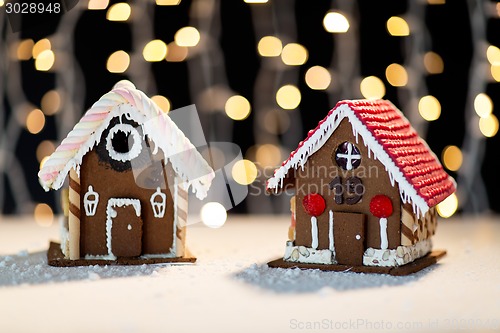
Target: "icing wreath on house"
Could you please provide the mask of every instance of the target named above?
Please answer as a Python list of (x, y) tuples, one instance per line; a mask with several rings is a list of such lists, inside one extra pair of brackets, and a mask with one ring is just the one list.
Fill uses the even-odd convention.
[(46, 191), (60, 189), (69, 173), (69, 190), (62, 193), (68, 207), (62, 229), (61, 249), (66, 259), (76, 260), (84, 259), (114, 260), (121, 257), (157, 257), (172, 258), (184, 256), (185, 229), (187, 220), (188, 192), (190, 188), (199, 200), (205, 198), (215, 173), (192, 144), (170, 118), (149, 98), (129, 81), (124, 80), (117, 83), (110, 92), (101, 97), (85, 114), (47, 160), (39, 172), (40, 183)]
[(437, 219), (435, 206), (455, 191), (455, 181), (445, 172), (438, 159), (400, 111), (387, 100), (347, 100), (339, 102), (307, 136), (274, 173), (267, 183), (267, 190), (275, 194), (289, 188), (295, 189), (295, 195), (292, 199), (292, 220), (284, 260), (288, 262), (334, 265), (394, 267), (407, 264), (428, 254), (432, 248), (431, 238), (435, 231)]

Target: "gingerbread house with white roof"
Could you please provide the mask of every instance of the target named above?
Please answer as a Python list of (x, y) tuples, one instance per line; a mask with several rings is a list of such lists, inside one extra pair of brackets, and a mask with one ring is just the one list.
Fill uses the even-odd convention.
[(136, 264), (195, 260), (185, 250), (185, 240), (188, 211), (188, 189), (192, 189), (198, 199), (202, 199), (206, 196), (215, 173), (189, 140), (171, 119), (149, 98), (129, 81), (124, 80), (117, 83), (111, 91), (103, 96), (90, 108), (48, 159), (39, 172), (39, 180), (45, 191), (63, 188), (69, 173), (68, 190), (62, 192), (65, 213), (61, 228), (61, 244), (52, 242), (48, 252), (49, 264), (57, 266), (69, 266), (95, 264)]
[(410, 265), (421, 268), (433, 263), (444, 254), (443, 250), (432, 257), (432, 237), (435, 233), (437, 220), (436, 205), (455, 192), (455, 181), (445, 172), (438, 159), (400, 111), (388, 100), (346, 100), (338, 103), (308, 135), (274, 173), (267, 183), (267, 190), (272, 193), (287, 192), (293, 194), (291, 201), (292, 221), (284, 257), (268, 264), (275, 267), (298, 267), (385, 273), (398, 273), (393, 268)]

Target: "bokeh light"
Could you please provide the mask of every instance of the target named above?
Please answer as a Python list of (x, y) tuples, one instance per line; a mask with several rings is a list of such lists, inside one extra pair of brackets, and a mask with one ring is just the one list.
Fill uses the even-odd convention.
[(109, 0), (89, 0), (88, 7), (86, 7), (90, 10), (103, 10), (107, 8), (109, 4)]
[(437, 206), (437, 211), (440, 216), (444, 218), (448, 218), (452, 216), (457, 211), (458, 207), (458, 199), (455, 193), (453, 193), (448, 197), (440, 203)]
[(279, 165), (282, 161), (281, 151), (279, 147), (273, 144), (264, 144), (258, 146), (255, 153), (255, 159), (259, 166), (263, 168), (274, 168)]
[(486, 117), (481, 117), (479, 120), (479, 128), (482, 134), (486, 137), (493, 137), (497, 134), (499, 127), (499, 122), (497, 118), (494, 114), (491, 114)]
[(449, 145), (444, 148), (442, 154), (442, 158), (441, 158), (444, 165), (448, 170), (453, 171), (457, 171), (461, 167), (463, 160), (463, 155), (459, 147), (453, 145)]
[(177, 45), (185, 47), (192, 47), (196, 46), (199, 42), (201, 37), (199, 31), (194, 27), (188, 26), (180, 29), (175, 33), (174, 39)]
[(490, 45), (487, 49), (486, 56), (487, 54), (487, 58), (490, 64), (493, 65), (499, 66), (500, 64), (500, 49), (497, 47), (493, 45)]
[(429, 74), (438, 74), (443, 73), (444, 69), (444, 63), (440, 55), (434, 52), (426, 52), (424, 56), (424, 66), (426, 70)]
[(491, 99), (488, 95), (484, 93), (480, 93), (475, 97), (474, 102), (474, 109), (478, 116), (483, 117), (487, 117), (492, 113), (493, 109), (493, 103)]
[(106, 67), (109, 72), (114, 73), (121, 73), (125, 72), (128, 68), (130, 64), (130, 56), (125, 51), (121, 50), (115, 52), (110, 55), (107, 61)]
[(160, 6), (172, 6), (179, 5), (181, 1), (182, 0), (156, 0), (156, 4)]
[(257, 47), (259, 54), (264, 57), (276, 57), (280, 55), (283, 47), (280, 39), (274, 36), (265, 36), (260, 39), (260, 40)]
[(154, 95), (156, 96), (152, 96), (151, 98), (158, 106), (162, 111), (168, 113), (171, 109), (171, 104), (169, 100), (164, 96), (160, 95)]
[(391, 16), (393, 17), (389, 18), (386, 24), (387, 29), (390, 35), (395, 36), (407, 36), (410, 34), (410, 30), (407, 22), (403, 18), (396, 16)]
[(344, 33), (348, 31), (350, 27), (349, 21), (347, 19), (344, 15), (338, 12), (328, 12), (325, 16), (323, 20), (323, 25), (326, 31), (330, 32), (331, 33)]
[(40, 40), (32, 46), (32, 56), (35, 60), (38, 56), (38, 55), (44, 51), (49, 50), (51, 50), (51, 43), (49, 39), (45, 38)]
[(36, 156), (38, 161), (41, 162), (44, 158), (49, 156), (54, 152), (56, 147), (55, 146), (53, 142), (48, 140), (43, 140), (45, 141), (40, 142), (36, 150)]
[(120, 2), (122, 3), (117, 3), (110, 6), (106, 14), (106, 18), (110, 21), (127, 21), (129, 18), (131, 14), (131, 8), (129, 4), (128, 3)]
[(360, 84), (360, 91), (364, 98), (369, 99), (380, 99), (384, 97), (386, 92), (384, 82), (383, 84), (382, 80), (375, 76), (370, 76), (363, 79)]
[(177, 45), (174, 41), (169, 43), (167, 47), (168, 51), (166, 56), (166, 60), (170, 62), (180, 62), (185, 61), (188, 55), (188, 48), (183, 46), (181, 46)]
[(393, 63), (386, 68), (386, 73), (385, 71), (387, 81), (393, 86), (398, 87), (406, 86), (408, 82), (408, 75), (406, 70), (403, 66), (399, 64)]
[(44, 94), (41, 100), (41, 108), (44, 114), (48, 116), (56, 114), (60, 109), (61, 107), (61, 96), (59, 92), (55, 90), (50, 90)]
[(282, 61), (287, 65), (294, 66), (298, 66), (303, 64), (307, 61), (308, 57), (308, 52), (306, 48), (300, 44), (296, 43), (289, 43), (283, 47), (281, 54)]
[(45, 117), (43, 113), (40, 109), (33, 109), (28, 115), (26, 119), (26, 127), (28, 131), (32, 134), (37, 134), (44, 128), (45, 124)]
[(34, 41), (31, 39), (26, 39), (22, 41), (21, 41), (18, 46), (16, 52), (17, 59), (22, 60), (27, 60), (31, 59), (33, 53)]
[(491, 74), (493, 78), (496, 82), (500, 82), (500, 65), (492, 65), (491, 68)]
[(249, 115), (251, 111), (251, 106), (248, 100), (244, 97), (240, 95), (234, 95), (227, 100), (225, 104), (225, 112), (231, 119), (236, 120), (242, 120), (246, 119)]
[(157, 39), (156, 39), (149, 42), (144, 46), (142, 54), (144, 59), (149, 62), (158, 62), (164, 60), (167, 54), (167, 47), (166, 43), (161, 40)]
[(48, 71), (51, 69), (54, 64), (55, 60), (55, 55), (53, 51), (49, 49), (43, 51), (37, 55), (37, 57), (35, 61), (35, 66), (36, 70), (41, 71)]
[(248, 185), (252, 183), (257, 178), (258, 172), (256, 165), (252, 161), (245, 159), (235, 162), (232, 168), (232, 178), (238, 183), (242, 185)]
[(44, 203), (39, 203), (35, 206), (34, 213), (34, 217), (35, 221), (39, 226), (46, 227), (50, 227), (52, 224), (54, 219), (54, 215), (53, 211), (50, 206)]
[(441, 105), (438, 99), (430, 95), (428, 95), (423, 97), (419, 100), (418, 107), (419, 112), (423, 119), (428, 121), (432, 121), (436, 120), (440, 117), (441, 111)]
[(217, 202), (208, 202), (202, 206), (200, 213), (201, 219), (204, 225), (211, 228), (217, 228), (222, 227), (225, 223), (227, 219), (227, 213), (223, 205)]
[(292, 85), (284, 85), (277, 91), (276, 98), (277, 103), (281, 108), (289, 110), (297, 108), (301, 101), (301, 95), (300, 91), (296, 86)]
[(312, 90), (324, 90), (328, 88), (331, 82), (331, 76), (329, 70), (321, 66), (313, 66), (306, 71), (305, 78), (306, 83)]

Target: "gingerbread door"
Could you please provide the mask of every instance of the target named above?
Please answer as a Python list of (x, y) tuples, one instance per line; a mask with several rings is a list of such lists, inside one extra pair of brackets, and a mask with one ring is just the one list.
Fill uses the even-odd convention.
[(365, 215), (360, 213), (334, 212), (333, 215), (333, 229), (336, 259), (339, 264), (357, 266), (361, 266), (363, 263), (363, 255), (365, 250), (364, 246), (365, 234)]
[(112, 198), (108, 200), (107, 235), (108, 249), (110, 246), (111, 253), (117, 257), (132, 257), (141, 255), (142, 249), (142, 229), (143, 223), (140, 212), (140, 201), (137, 199)]

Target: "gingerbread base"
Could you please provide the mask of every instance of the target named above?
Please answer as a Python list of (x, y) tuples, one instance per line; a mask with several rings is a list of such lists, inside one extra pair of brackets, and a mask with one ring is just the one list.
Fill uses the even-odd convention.
[(89, 266), (94, 265), (98, 265), (102, 266), (107, 265), (136, 265), (149, 264), (172, 263), (193, 263), (197, 260), (186, 249), (186, 257), (160, 258), (144, 258), (140, 257), (132, 258), (118, 258), (115, 260), (83, 259), (74, 260), (66, 259), (63, 254), (60, 248), (60, 244), (55, 242), (51, 242), (47, 254), (48, 263), (50, 266), (63, 267)]
[(387, 274), (395, 276), (403, 276), (415, 273), (434, 264), (446, 254), (446, 250), (435, 250), (425, 256), (405, 265), (397, 267), (360, 266), (338, 265), (333, 265), (311, 264), (292, 262), (284, 261), (282, 257), (267, 263), (268, 267), (279, 268), (289, 268), (312, 269), (318, 269), (324, 271), (354, 272), (359, 273), (364, 273)]

